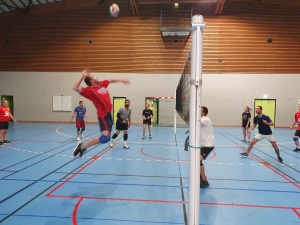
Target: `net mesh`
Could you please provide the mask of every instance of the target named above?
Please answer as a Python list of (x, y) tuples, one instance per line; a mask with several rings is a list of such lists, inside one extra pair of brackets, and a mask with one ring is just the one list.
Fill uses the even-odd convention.
[[(174, 108), (175, 100), (173, 99), (157, 99), (158, 103), (158, 125), (161, 126), (174, 126)], [(176, 116), (176, 126), (186, 126), (186, 123), (182, 120), (178, 114)]]
[(180, 79), (176, 90), (176, 111), (185, 122), (188, 123), (189, 117), (188, 119), (189, 114), (189, 110), (190, 88), (190, 73), (191, 75), (190, 68), (191, 50), (189, 50)]

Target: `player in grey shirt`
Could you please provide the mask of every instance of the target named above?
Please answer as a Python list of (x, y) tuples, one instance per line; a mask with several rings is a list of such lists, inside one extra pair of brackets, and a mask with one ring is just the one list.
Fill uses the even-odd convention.
[(123, 131), (123, 137), (124, 141), (123, 148), (129, 149), (129, 146), (127, 145), (128, 133), (128, 128), (130, 127), (131, 119), (131, 109), (129, 108), (130, 104), (130, 100), (126, 99), (124, 107), (120, 108), (117, 114), (116, 131), (114, 135), (112, 137), (110, 141), (110, 146), (113, 146), (114, 144), (114, 139), (119, 135), (120, 131)]

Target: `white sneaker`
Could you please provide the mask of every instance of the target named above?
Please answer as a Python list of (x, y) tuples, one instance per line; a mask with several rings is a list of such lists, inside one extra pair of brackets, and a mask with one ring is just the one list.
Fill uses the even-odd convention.
[(80, 137), (77, 137), (77, 141), (80, 141)]
[(114, 146), (113, 140), (111, 140), (109, 145), (112, 147)]
[(144, 137), (146, 136), (142, 136), (142, 139), (146, 138)]
[(127, 145), (123, 145), (123, 148), (129, 149), (129, 146)]

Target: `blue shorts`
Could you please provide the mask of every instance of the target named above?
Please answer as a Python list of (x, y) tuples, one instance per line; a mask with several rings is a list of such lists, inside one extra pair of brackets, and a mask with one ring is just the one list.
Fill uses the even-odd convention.
[(107, 131), (111, 132), (112, 127), (113, 123), (111, 112), (107, 113), (103, 118), (98, 118), (100, 129), (100, 131)]

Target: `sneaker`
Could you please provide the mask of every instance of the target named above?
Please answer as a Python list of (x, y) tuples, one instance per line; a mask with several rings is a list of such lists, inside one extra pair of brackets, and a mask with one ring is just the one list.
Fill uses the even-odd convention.
[(110, 140), (110, 144), (109, 144), (112, 148), (114, 145), (113, 140)]
[(123, 145), (123, 148), (129, 149), (129, 146), (127, 145)]
[(245, 144), (250, 144), (250, 140), (245, 142), (247, 143)]
[(278, 161), (282, 163), (283, 161), (283, 160), (279, 155), (278, 160)]
[(150, 134), (149, 138), (152, 139), (152, 136)]
[(204, 181), (203, 179), (200, 183), (200, 188), (207, 187), (209, 187), (209, 184), (207, 180)]
[(246, 139), (243, 139), (240, 141), (245, 142), (246, 142)]
[(298, 148), (297, 148), (292, 151), (296, 152), (300, 151), (300, 149)]
[(10, 141), (8, 140), (4, 140), (3, 143), (10, 143)]
[(240, 153), (243, 157), (247, 157), (248, 156), (247, 153), (243, 152), (244, 153)]
[(77, 137), (77, 141), (80, 141), (80, 137)]
[(78, 142), (73, 152), (73, 155), (74, 157), (77, 156), (77, 155), (79, 152), (82, 156), (82, 152), (81, 147), (83, 143), (82, 142)]
[(144, 137), (146, 136), (142, 136), (142, 139), (146, 138)]
[(0, 145), (3, 145), (3, 143), (4, 142), (0, 141)]
[(82, 157), (83, 153), (88, 149), (82, 149), (82, 148), (81, 146), (81, 151), (79, 153), (79, 157)]

